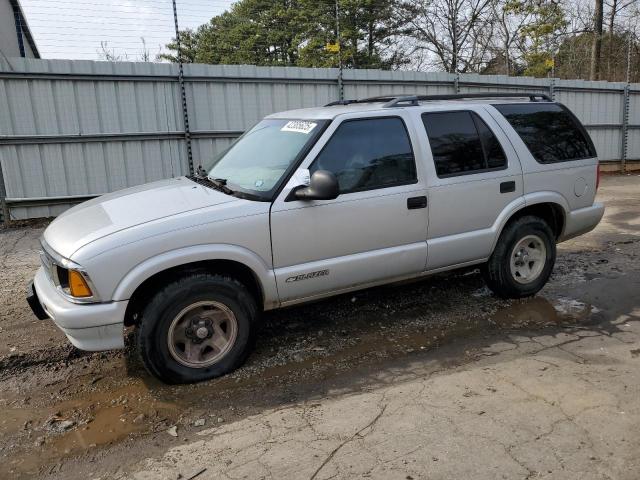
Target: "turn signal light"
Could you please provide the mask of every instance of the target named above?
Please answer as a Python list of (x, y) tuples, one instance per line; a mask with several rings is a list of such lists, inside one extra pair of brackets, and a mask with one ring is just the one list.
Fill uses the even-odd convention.
[(69, 291), (72, 296), (80, 298), (92, 297), (92, 292), (88, 285), (86, 281), (80, 272), (73, 270), (69, 270)]

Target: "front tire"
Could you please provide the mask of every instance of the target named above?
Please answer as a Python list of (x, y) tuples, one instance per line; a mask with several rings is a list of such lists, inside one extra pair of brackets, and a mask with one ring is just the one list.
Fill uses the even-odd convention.
[(524, 216), (511, 222), (504, 228), (493, 253), (482, 269), (483, 276), (489, 288), (497, 295), (503, 298), (521, 298), (535, 295), (546, 284), (554, 266), (556, 257), (556, 249), (555, 236), (546, 222), (539, 217), (531, 216)]
[(254, 343), (257, 308), (255, 300), (241, 283), (229, 277), (204, 273), (192, 273), (171, 283), (158, 292), (144, 309), (137, 334), (137, 346), (140, 357), (147, 370), (162, 381), (170, 384), (199, 382), (227, 374), (242, 365), (251, 351)]

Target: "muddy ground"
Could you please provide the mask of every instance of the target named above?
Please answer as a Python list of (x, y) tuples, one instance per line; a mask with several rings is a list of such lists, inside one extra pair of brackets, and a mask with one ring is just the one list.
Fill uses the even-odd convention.
[[(624, 314), (626, 325), (639, 319), (628, 313), (640, 307), (640, 175), (604, 177), (598, 197), (608, 205), (605, 219), (594, 232), (559, 246), (557, 263), (551, 281), (536, 298), (522, 301), (502, 301), (490, 295), (476, 269), (439, 275), (417, 282), (376, 288), (309, 305), (266, 314), (255, 352), (244, 367), (227, 377), (197, 385), (169, 387), (158, 383), (143, 370), (131, 348), (122, 352), (86, 353), (73, 349), (51, 322), (35, 320), (24, 301), (25, 286), (38, 266), (38, 239), (44, 224), (0, 230), (0, 407), (0, 478), (123, 478), (137, 471), (141, 459), (160, 456), (173, 446), (193, 443), (204, 429), (217, 428), (290, 405), (311, 404), (377, 389), (382, 371), (399, 377), (408, 364), (430, 366), (430, 375), (482, 360), (497, 353), (489, 348), (515, 336), (550, 336), (586, 331), (609, 335), (622, 331), (620, 316)], [(640, 443), (632, 446), (640, 452)]]

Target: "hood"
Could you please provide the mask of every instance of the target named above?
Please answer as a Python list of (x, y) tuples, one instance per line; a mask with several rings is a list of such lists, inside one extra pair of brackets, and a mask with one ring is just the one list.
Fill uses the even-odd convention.
[(179, 178), (164, 180), (126, 189), (101, 196), (78, 205), (68, 210), (54, 220), (45, 231), (43, 237), (47, 244), (55, 251), (64, 257), (69, 258), (80, 248), (98, 239), (135, 226), (198, 209), (238, 201), (236, 198), (193, 182), (183, 176)]

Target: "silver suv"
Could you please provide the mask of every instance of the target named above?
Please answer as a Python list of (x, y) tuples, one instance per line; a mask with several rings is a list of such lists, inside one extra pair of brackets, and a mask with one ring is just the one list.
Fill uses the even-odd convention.
[(28, 301), (38, 317), (52, 319), (75, 346), (86, 351), (123, 348), (123, 327), (136, 326), (138, 352), (149, 371), (167, 383), (194, 382), (222, 375), (240, 366), (250, 352), (260, 312), (355, 290), (471, 265), (479, 265), (490, 289), (500, 297), (517, 298), (535, 295), (547, 281), (554, 265), (557, 243), (592, 230), (602, 218), (604, 206), (594, 202), (599, 176), (597, 154), (585, 129), (568, 109), (540, 94), (381, 97), (332, 103), (324, 107), (288, 111), (267, 116), (195, 175), (165, 180), (109, 194), (73, 207), (50, 224), (42, 238), (42, 266), (36, 274)]

